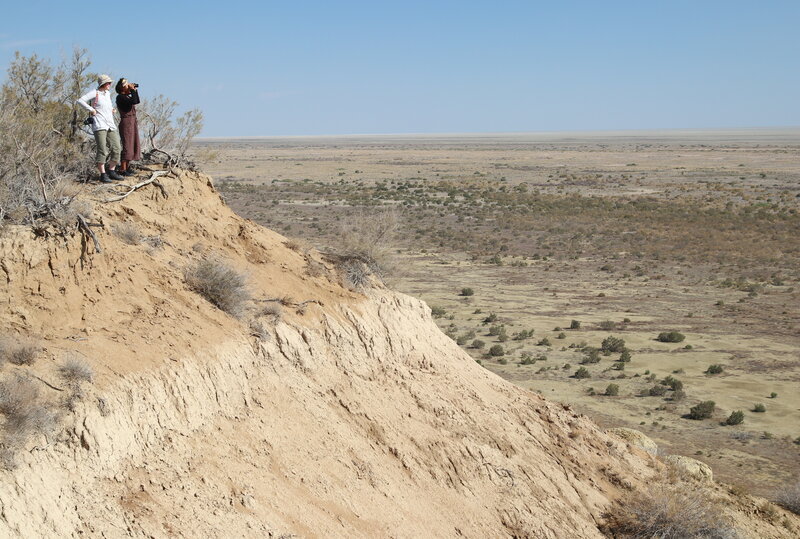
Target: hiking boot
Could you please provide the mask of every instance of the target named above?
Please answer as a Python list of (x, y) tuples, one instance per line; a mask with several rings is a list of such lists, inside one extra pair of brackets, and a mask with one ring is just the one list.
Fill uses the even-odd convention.
[(99, 177), (99, 181), (102, 183), (112, 183), (112, 181), (106, 173), (101, 173), (101, 174)]
[(129, 169), (122, 172), (121, 173), (122, 176), (127, 176), (125, 177), (134, 176), (135, 174), (135, 172), (133, 170)]
[(107, 176), (113, 180), (115, 180), (119, 181), (124, 179), (124, 177), (117, 173), (116, 170), (111, 170), (107, 171)]

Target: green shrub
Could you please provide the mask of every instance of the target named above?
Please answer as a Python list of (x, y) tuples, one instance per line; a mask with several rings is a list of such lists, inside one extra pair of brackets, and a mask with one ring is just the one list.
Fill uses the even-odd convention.
[(677, 390), (675, 391), (674, 391), (671, 397), (671, 401), (678, 402), (684, 400), (686, 396), (686, 393), (682, 390)]
[(495, 322), (499, 319), (496, 313), (490, 313), (489, 315), (482, 320), (482, 324), (485, 325)]
[(462, 288), (461, 293), (460, 291), (460, 296), (466, 296), (464, 297), (473, 296), (475, 291), (471, 288)]
[(545, 337), (538, 341), (537, 346), (551, 346), (551, 342), (548, 337)]
[(661, 384), (670, 387), (673, 391), (678, 390), (683, 390), (683, 383), (679, 380), (670, 375), (662, 380)]
[(630, 351), (626, 349), (624, 350), (623, 350), (620, 356), (618, 361), (623, 362), (630, 362), (632, 357)]
[(592, 377), (588, 370), (584, 367), (579, 367), (574, 374), (574, 377), (578, 379), (583, 379)]
[(584, 349), (584, 356), (580, 363), (583, 364), (592, 364), (600, 362), (600, 353), (598, 349), (592, 347), (588, 347)]
[(489, 336), (497, 336), (501, 334), (504, 330), (502, 325), (494, 325), (496, 326), (491, 326), (488, 333)]
[(605, 391), (605, 395), (608, 396), (618, 396), (619, 392), (619, 386), (613, 383), (608, 385)]
[(489, 350), (489, 355), (493, 357), (497, 357), (502, 356), (506, 353), (505, 352), (502, 346), (498, 344), (492, 346)]
[(770, 398), (773, 399), (777, 398), (778, 394), (776, 392), (772, 392), (770, 395)]
[(624, 339), (610, 336), (602, 341), (601, 348), (602, 351), (608, 353), (615, 353), (622, 352), (625, 348), (625, 343)]
[(675, 331), (670, 331), (668, 332), (663, 332), (658, 334), (657, 339), (658, 341), (668, 343), (678, 343), (684, 341), (685, 337), (682, 333)]
[(707, 374), (712, 375), (721, 373), (724, 371), (724, 367), (720, 364), (712, 364), (706, 369), (705, 374)]
[(651, 396), (663, 396), (666, 394), (667, 390), (665, 386), (661, 385), (654, 385), (649, 389), (648, 394)]
[(706, 419), (711, 417), (715, 409), (715, 401), (704, 401), (690, 408), (689, 417), (690, 419), (699, 420)]
[(446, 311), (443, 307), (433, 306), (435, 307), (431, 307), (431, 314), (433, 318), (441, 318), (445, 316), (446, 315)]
[(762, 413), (766, 412), (766, 408), (764, 404), (762, 403), (756, 403), (751, 411), (758, 413)]
[(741, 424), (744, 420), (744, 413), (741, 411), (733, 411), (730, 415), (725, 422), (728, 425), (736, 425)]
[(559, 333), (556, 338), (559, 339), (566, 339), (566, 335), (563, 331)]
[(473, 349), (481, 349), (485, 346), (485, 342), (479, 339), (476, 339), (472, 341), (471, 346)]
[(571, 322), (569, 328), (569, 329), (574, 330), (580, 329), (581, 327), (581, 322), (577, 320), (571, 320)]

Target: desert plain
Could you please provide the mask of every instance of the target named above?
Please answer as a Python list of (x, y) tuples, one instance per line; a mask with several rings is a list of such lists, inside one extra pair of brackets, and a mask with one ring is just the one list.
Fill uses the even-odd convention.
[[(202, 170), (210, 174), (229, 205), (241, 215), (286, 235), (297, 249), (307, 244), (335, 254), (358, 240), (372, 244), (376, 272), (391, 287), (427, 301), (442, 329), (487, 369), (516, 384), (572, 406), (605, 427), (625, 426), (639, 429), (658, 442), (663, 452), (694, 457), (711, 465), (717, 478), (754, 494), (768, 495), (800, 472), (800, 129), (697, 130), (471, 135), (408, 135), (211, 139), (196, 140), (192, 151)], [(715, 402), (711, 418), (689, 419), (690, 408), (704, 401)], [(742, 423), (725, 423), (734, 411), (744, 412)]]

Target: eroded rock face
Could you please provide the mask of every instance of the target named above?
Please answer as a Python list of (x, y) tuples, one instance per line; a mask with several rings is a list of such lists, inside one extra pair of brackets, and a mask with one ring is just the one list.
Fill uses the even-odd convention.
[(713, 482), (713, 472), (710, 466), (696, 459), (684, 456), (676, 455), (665, 456), (663, 460), (675, 469), (684, 474), (696, 480), (707, 482)]
[[(658, 476), (658, 461), (627, 449), (627, 442), (655, 452), (655, 443), (635, 431), (608, 436), (586, 417), (506, 382), (479, 366), (436, 327), (424, 302), (377, 287), (362, 295), (341, 287), (335, 269), (316, 253), (298, 253), (284, 246), (285, 238), (238, 218), (222, 205), (205, 176), (191, 173), (161, 180), (170, 197), (137, 192), (119, 205), (98, 207), (106, 226), (98, 231), (104, 253), (83, 252), (80, 236), (61, 240), (31, 238), (12, 244), (0, 238), (0, 267), (7, 283), (0, 291), (0, 318), (8, 329), (40, 335), (47, 355), (30, 369), (43, 380), (56, 380), (56, 367), (63, 353), (80, 354), (95, 371), (95, 382), (66, 418), (58, 437), (31, 441), (14, 472), (0, 472), (0, 537), (262, 537), (292, 534), (304, 537), (472, 537), (601, 538), (598, 526), (610, 504), (624, 490), (638, 491)], [(282, 317), (264, 318), (255, 307), (240, 321), (220, 311), (186, 287), (181, 272), (188, 262), (207, 255), (222, 256), (247, 275), (255, 298), (282, 298), (287, 306)], [(134, 220), (143, 235), (163, 234), (164, 244), (158, 251), (122, 244), (108, 231), (115, 220)], [(249, 324), (254, 320), (264, 327), (255, 335)], [(318, 270), (306, 272), (312, 260)]]
[(654, 441), (643, 433), (637, 430), (629, 428), (619, 427), (617, 428), (607, 429), (606, 433), (620, 437), (633, 446), (641, 449), (649, 453), (654, 455), (657, 453), (658, 447)]

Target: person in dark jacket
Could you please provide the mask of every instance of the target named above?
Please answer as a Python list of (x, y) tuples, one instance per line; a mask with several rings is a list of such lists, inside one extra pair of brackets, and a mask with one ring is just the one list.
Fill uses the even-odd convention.
[(128, 169), (130, 161), (137, 161), (141, 159), (139, 133), (136, 112), (136, 105), (140, 103), (138, 92), (138, 85), (128, 82), (125, 78), (120, 78), (115, 89), (117, 93), (116, 102), (120, 117), (119, 129), (122, 145), (120, 168), (122, 174), (128, 176), (134, 173)]

